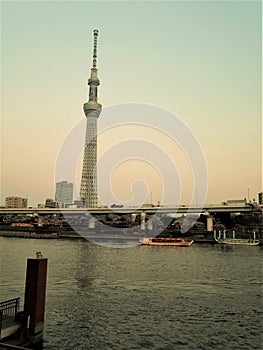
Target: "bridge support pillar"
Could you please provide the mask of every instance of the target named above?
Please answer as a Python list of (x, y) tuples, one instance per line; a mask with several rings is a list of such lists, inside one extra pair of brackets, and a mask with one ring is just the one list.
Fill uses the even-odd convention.
[(149, 231), (152, 231), (153, 229), (153, 224), (151, 220), (149, 220), (147, 224), (147, 227)]
[(134, 222), (136, 221), (136, 218), (137, 214), (132, 213), (131, 216), (131, 221)]
[(141, 230), (145, 230), (145, 223), (146, 213), (145, 212), (141, 212)]
[(93, 218), (89, 220), (88, 228), (90, 229), (94, 229), (95, 227), (95, 221), (96, 223), (95, 218), (94, 220)]
[(213, 231), (213, 216), (208, 212), (205, 213), (206, 217), (206, 221), (207, 231)]

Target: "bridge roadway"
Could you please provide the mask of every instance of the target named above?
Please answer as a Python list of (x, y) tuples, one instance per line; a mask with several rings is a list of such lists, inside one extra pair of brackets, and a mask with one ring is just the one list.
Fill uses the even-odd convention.
[(157, 212), (160, 214), (184, 214), (189, 213), (193, 214), (210, 213), (242, 213), (256, 211), (262, 211), (262, 207), (256, 207), (249, 204), (244, 205), (206, 205), (202, 208), (197, 206), (193, 207), (185, 206), (161, 206), (134, 208), (102, 208), (104, 207), (96, 208), (30, 208), (0, 208), (0, 214), (43, 214), (56, 214), (65, 213), (65, 215), (69, 214), (82, 214), (82, 215), (87, 213), (92, 214), (110, 214), (114, 213), (123, 214), (131, 213), (138, 214), (144, 213), (149, 214), (154, 214)]

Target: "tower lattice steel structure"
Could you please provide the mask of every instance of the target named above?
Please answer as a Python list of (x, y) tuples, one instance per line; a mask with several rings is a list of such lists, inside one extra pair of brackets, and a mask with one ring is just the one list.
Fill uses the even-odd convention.
[(98, 94), (98, 87), (100, 83), (97, 72), (97, 46), (98, 30), (94, 30), (93, 64), (91, 70), (91, 75), (88, 81), (89, 89), (89, 101), (84, 104), (83, 107), (87, 120), (86, 129), (86, 133), (83, 164), (81, 182), (80, 195), (81, 199), (84, 204), (86, 208), (93, 208), (98, 206), (97, 187), (97, 119), (101, 112), (102, 106), (97, 102)]

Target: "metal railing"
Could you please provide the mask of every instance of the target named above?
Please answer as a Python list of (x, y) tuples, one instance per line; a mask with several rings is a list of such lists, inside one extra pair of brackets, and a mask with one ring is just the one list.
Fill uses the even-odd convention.
[(0, 302), (0, 332), (2, 328), (2, 324), (3, 320), (11, 318), (15, 318), (15, 317), (19, 310), (19, 307), (20, 297), (12, 299), (6, 301)]

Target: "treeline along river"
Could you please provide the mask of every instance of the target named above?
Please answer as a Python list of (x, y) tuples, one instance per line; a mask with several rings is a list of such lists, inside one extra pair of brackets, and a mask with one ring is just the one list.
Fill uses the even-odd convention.
[(26, 259), (34, 256), (35, 251), (41, 251), (43, 255), (49, 259), (44, 340), (43, 349), (127, 350), (151, 349), (156, 350), (207, 349), (262, 350), (262, 246), (231, 246), (195, 244), (188, 248), (139, 246), (125, 249), (104, 247), (87, 241), (22, 239), (1, 237), (1, 300), (19, 296), (23, 297), (25, 281)]

